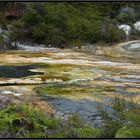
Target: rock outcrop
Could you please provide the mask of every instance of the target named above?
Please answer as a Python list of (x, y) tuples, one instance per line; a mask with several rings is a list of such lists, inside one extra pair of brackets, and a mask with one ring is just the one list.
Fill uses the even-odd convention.
[(4, 30), (0, 28), (0, 50), (4, 50), (13, 49), (11, 42), (8, 36), (7, 37), (7, 32), (9, 31), (5, 30)]
[(140, 31), (140, 21), (137, 21), (134, 25), (135, 29), (138, 31)]

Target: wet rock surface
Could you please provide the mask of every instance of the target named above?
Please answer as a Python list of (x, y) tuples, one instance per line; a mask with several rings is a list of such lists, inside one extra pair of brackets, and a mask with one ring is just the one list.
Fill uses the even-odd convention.
[(3, 30), (5, 29), (0, 28), (0, 51), (4, 50), (2, 51), (7, 50), (15, 48), (13, 47), (9, 38), (7, 34), (8, 34), (8, 30)]
[(60, 118), (67, 119), (67, 117), (73, 114), (80, 114), (83, 119), (89, 122), (92, 122), (92, 125), (100, 127), (98, 126), (100, 126), (101, 118), (98, 114), (97, 109), (98, 107), (102, 107), (102, 104), (97, 102), (95, 102), (88, 100), (83, 100), (77, 101), (61, 98), (49, 97), (45, 96), (47, 97), (43, 97), (43, 100), (47, 99), (46, 100), (58, 111), (55, 115), (55, 116)]
[(30, 69), (34, 69), (38, 67), (39, 66), (33, 65), (28, 65), (26, 66), (0, 66), (0, 77), (11, 78), (18, 78), (25, 77), (31, 75), (32, 75), (43, 74), (38, 72), (34, 73), (36, 72), (31, 72)]
[[(98, 126), (102, 124), (102, 120), (98, 113), (98, 107), (105, 108), (110, 115), (112, 111), (108, 103), (118, 95), (119, 95), (122, 99), (125, 95), (128, 102), (132, 97), (135, 102), (139, 103), (140, 99), (140, 63), (138, 60), (139, 56), (131, 55), (128, 52), (127, 48), (122, 47), (131, 44), (125, 43), (120, 45), (112, 47), (106, 47), (104, 51), (96, 54), (86, 53), (82, 51), (78, 50), (72, 50), (68, 49), (60, 50), (58, 49), (54, 51), (47, 49), (42, 50), (38, 49), (34, 50), (28, 46), (23, 45), (25, 50), (8, 51), (4, 53), (0, 53), (0, 98), (2, 101), (0, 106), (3, 107), (3, 104), (5, 104), (10, 100), (14, 100), (18, 98), (22, 103), (27, 102), (33, 104), (37, 107), (47, 109), (55, 114), (56, 117), (62, 117), (65, 119), (72, 114), (78, 113), (85, 119), (93, 124), (93, 125)], [(52, 106), (49, 108), (48, 106)]]

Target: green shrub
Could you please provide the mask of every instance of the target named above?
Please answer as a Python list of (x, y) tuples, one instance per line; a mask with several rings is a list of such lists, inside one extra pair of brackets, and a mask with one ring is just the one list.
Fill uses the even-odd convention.
[(77, 136), (77, 138), (95, 138), (100, 136), (100, 130), (98, 129), (93, 129), (93, 127), (87, 126), (88, 127), (80, 128), (76, 128), (75, 127), (74, 132)]
[(132, 101), (130, 102), (126, 101), (125, 99), (121, 99), (118, 97), (117, 97), (112, 101), (111, 105), (114, 113), (113, 112), (113, 116), (110, 116), (104, 109), (100, 109), (100, 111), (99, 112), (102, 117), (103, 121), (103, 125), (104, 124), (101, 128), (101, 137), (114, 138), (114, 137), (119, 138), (138, 138), (140, 133), (140, 118), (139, 120), (140, 112), (140, 106), (136, 104), (135, 105)]
[(132, 24), (136, 22), (136, 18), (134, 14), (133, 14), (123, 13), (125, 14), (121, 14), (115, 18), (119, 21), (117, 22), (120, 22), (122, 24), (127, 23), (128, 24)]
[(116, 132), (115, 137), (116, 138), (135, 138), (133, 132), (134, 131), (126, 126), (125, 126), (121, 128)]
[[(108, 19), (110, 13), (111, 16), (114, 12), (113, 11), (113, 5), (108, 4), (104, 5), (103, 3), (99, 4), (95, 3), (96, 4), (91, 4), (65, 3), (55, 3), (57, 4), (49, 3), (29, 3), (27, 7), (23, 16), (23, 19), (24, 27), (27, 31), (25, 35), (26, 37), (35, 42), (40, 43), (51, 44), (54, 46), (61, 47), (66, 45), (72, 42), (76, 42), (78, 40), (81, 42), (87, 43), (87, 42), (91, 43), (95, 43), (102, 40), (105, 42), (118, 42), (124, 39), (124, 34), (122, 31), (118, 30), (118, 27), (116, 26), (118, 22), (114, 20), (115, 18), (110, 20), (106, 22), (106, 19)], [(108, 28), (105, 27), (106, 31), (105, 30), (105, 35), (102, 35), (102, 31), (101, 30), (103, 25), (106, 24), (105, 26), (108, 26)], [(108, 8), (109, 10), (107, 15), (104, 14), (104, 13), (103, 9), (107, 11)]]
[[(69, 118), (68, 120), (58, 119), (55, 118), (51, 116), (45, 112), (41, 110), (34, 108), (31, 106), (24, 104), (17, 106), (13, 104), (9, 104), (8, 106), (0, 111), (0, 122), (1, 120), (0, 127), (0, 132), (5, 132), (10, 135), (9, 136), (9, 137), (22, 138), (59, 138), (78, 137), (83, 137), (81, 136), (88, 137), (90, 133), (90, 136), (94, 137), (98, 136), (95, 134), (99, 131), (97, 130), (96, 132), (96, 129), (88, 126), (85, 122), (83, 125), (83, 123), (78, 115), (74, 115)], [(79, 132), (76, 136), (72, 136), (71, 130), (76, 130), (77, 132), (77, 128)]]
[(134, 127), (130, 126), (132, 127), (128, 126), (125, 126), (121, 128), (116, 132), (115, 138), (140, 138), (140, 127), (136, 127), (136, 129), (134, 125)]
[(108, 41), (113, 43), (114, 42), (119, 42), (124, 41), (126, 37), (125, 33), (121, 30), (119, 30), (117, 26), (113, 25), (110, 29), (109, 31), (110, 33), (110, 41)]
[(12, 22), (10, 29), (9, 36), (9, 37), (12, 42), (14, 42), (24, 39), (23, 34), (24, 36), (24, 31), (22, 30), (24, 30), (22, 21), (18, 20), (20, 21), (16, 21)]
[(68, 122), (70, 126), (72, 126), (77, 127), (82, 126), (82, 120), (79, 114), (75, 114), (71, 116), (70, 115)]

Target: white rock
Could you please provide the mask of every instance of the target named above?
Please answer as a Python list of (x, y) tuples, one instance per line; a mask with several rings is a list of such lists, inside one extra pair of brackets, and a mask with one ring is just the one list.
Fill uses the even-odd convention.
[(19, 93), (13, 93), (14, 96), (21, 96), (23, 94)]
[(21, 93), (17, 93), (12, 91), (6, 90), (5, 91), (1, 91), (1, 94), (13, 94), (14, 96), (18, 96), (23, 95)]
[(140, 31), (140, 21), (137, 21), (134, 25), (134, 26), (136, 30)]
[(140, 49), (140, 43), (134, 43), (136, 44), (131, 44), (129, 48), (127, 49), (132, 50), (136, 50)]
[[(97, 61), (92, 63), (98, 64), (102, 64), (110, 66), (125, 66), (123, 65), (125, 64), (124, 63), (115, 62), (109, 61)], [(128, 63), (124, 65), (132, 65), (131, 63), (130, 63)]]
[(4, 91), (2, 91), (1, 94), (12, 94), (14, 92), (6, 90)]
[(131, 28), (129, 25), (125, 24), (121, 25), (118, 27), (118, 28), (123, 30), (126, 34), (128, 36), (130, 34)]

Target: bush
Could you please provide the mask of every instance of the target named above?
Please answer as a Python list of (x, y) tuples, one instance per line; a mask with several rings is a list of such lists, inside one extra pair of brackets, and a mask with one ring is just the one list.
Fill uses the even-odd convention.
[(126, 126), (125, 126), (121, 128), (116, 132), (115, 137), (116, 138), (135, 138), (134, 133), (133, 135), (133, 130), (129, 128)]
[[(24, 28), (28, 29), (27, 34), (24, 35), (28, 38), (29, 38), (35, 42), (40, 43), (51, 44), (54, 46), (61, 47), (66, 45), (72, 42), (77, 42), (78, 39), (80, 42), (89, 43), (97, 43), (97, 42), (102, 40), (105, 42), (118, 42), (124, 39), (124, 33), (119, 30), (114, 22), (114, 20), (110, 19), (106, 24), (106, 19), (108, 18), (108, 15), (104, 15), (107, 17), (104, 17), (103, 8), (106, 10), (107, 7), (110, 8), (110, 15), (111, 13), (111, 5), (99, 5), (91, 3), (93, 4), (91, 5), (87, 4), (69, 3), (55, 3), (57, 4), (49, 3), (33, 3), (29, 3), (26, 9), (26, 11), (23, 17)], [(102, 35), (102, 30), (101, 32), (102, 24), (104, 24), (105, 23), (108, 27), (105, 31), (107, 35)]]
[(138, 31), (134, 29), (130, 32), (129, 38), (131, 39), (129, 40), (136, 40), (140, 39), (140, 31)]
[[(125, 23), (131, 25), (136, 21), (136, 18), (140, 15), (134, 13), (118, 14), (121, 8), (129, 5), (131, 7), (138, 10), (140, 6), (130, 3), (131, 4), (125, 3), (103, 3), (105, 2), (99, 3), (69, 3), (65, 2), (61, 3), (47, 3), (43, 2), (41, 3), (38, 2), (34, 3), (26, 3), (25, 9), (21, 8), (22, 5), (16, 3), (17, 9), (19, 9), (21, 17), (16, 22), (20, 21), (21, 26), (17, 26), (17, 23), (14, 23), (14, 30), (10, 36), (13, 41), (20, 40), (24, 40), (30, 42), (42, 44), (41, 43), (48, 45), (48, 44), (59, 47), (64, 47), (71, 43), (74, 44), (78, 40), (83, 43), (97, 43), (100, 41), (107, 43), (111, 43), (123, 41), (126, 37), (124, 32), (119, 30), (118, 29), (117, 25), (121, 23), (123, 24)], [(1, 4), (0, 15), (0, 26), (6, 28), (6, 24), (13, 24), (13, 21), (6, 20), (5, 11), (7, 12), (8, 6), (12, 7), (13, 3), (8, 2)], [(133, 38), (137, 38), (137, 35), (133, 35)]]
[(123, 32), (125, 31), (119, 30), (117, 26), (113, 25), (110, 29), (109, 31), (110, 33), (110, 37), (109, 42), (111, 42), (111, 43), (124, 41), (126, 38), (126, 34)]
[(99, 111), (101, 116), (102, 116), (103, 122), (104, 125), (101, 128), (101, 137), (114, 138), (114, 137), (119, 138), (136, 138), (140, 137), (140, 118), (139, 120), (140, 112), (140, 106), (135, 104), (132, 102), (127, 102), (126, 100), (122, 99), (121, 99), (117, 97), (118, 98), (114, 98), (116, 99), (112, 101), (112, 108), (114, 113), (113, 116), (110, 116), (106, 111), (102, 109)]
[(1, 28), (5, 28), (6, 30), (6, 24), (7, 24), (5, 16), (3, 13), (3, 12), (0, 11), (0, 26)]
[(51, 116), (45, 112), (41, 110), (34, 108), (31, 106), (24, 104), (17, 106), (13, 104), (10, 104), (5, 108), (0, 111), (0, 119), (1, 123), (0, 124), (0, 133), (4, 132), (4, 133), (8, 134), (8, 137), (19, 138), (48, 138), (53, 137), (62, 138), (75, 137), (71, 135), (72, 130), (78, 130), (78, 134), (74, 136), (77, 137), (89, 137), (89, 133), (91, 137), (96, 137), (97, 135), (96, 133), (100, 134), (99, 133), (95, 128), (89, 127), (86, 123), (82, 123), (80, 118), (76, 115), (72, 116), (67, 120), (59, 119), (57, 119)]
[(136, 22), (135, 16), (136, 15), (132, 14), (124, 13), (126, 14), (121, 14), (115, 18), (117, 19), (119, 23), (123, 24), (126, 23), (131, 25), (132, 24)]
[(84, 128), (78, 128), (74, 129), (74, 132), (77, 136), (77, 138), (95, 138), (100, 136), (100, 130), (98, 129), (93, 129), (93, 127), (88, 126)]
[(9, 37), (12, 42), (14, 42), (24, 39), (23, 35), (24, 33), (23, 25), (22, 21), (16, 21), (12, 23), (10, 28)]

